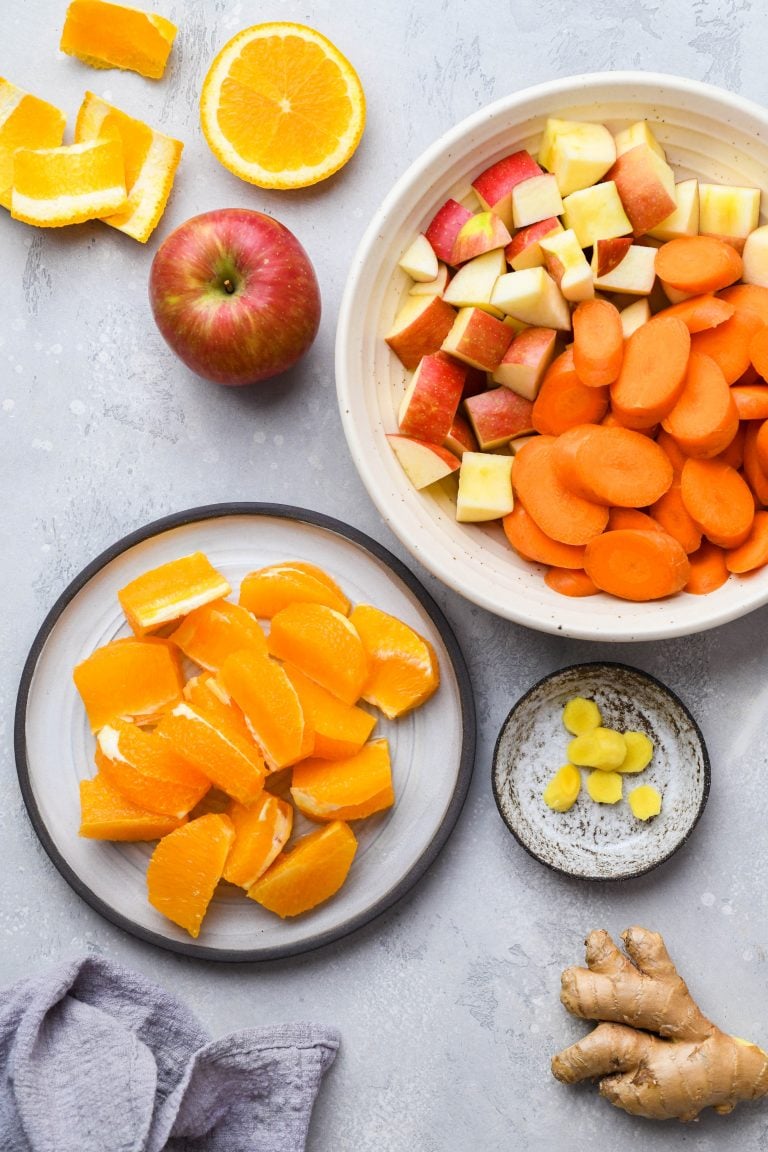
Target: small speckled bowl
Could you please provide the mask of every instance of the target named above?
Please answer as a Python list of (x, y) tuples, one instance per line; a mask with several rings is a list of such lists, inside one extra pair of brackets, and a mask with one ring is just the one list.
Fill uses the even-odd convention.
[[(499, 812), (510, 831), (535, 859), (562, 873), (590, 880), (619, 880), (642, 875), (665, 861), (686, 842), (704, 810), (710, 787), (710, 761), (702, 733), (688, 710), (668, 688), (646, 673), (616, 662), (573, 665), (548, 675), (525, 693), (510, 711), (497, 740), (493, 765), (493, 790)], [(645, 732), (655, 744), (652, 762), (642, 773), (625, 776), (623, 800), (615, 805), (595, 804), (586, 792), (587, 769), (582, 770), (582, 790), (574, 806), (565, 814), (550, 810), (541, 797), (547, 782), (567, 760), (566, 748), (572, 737), (561, 723), (564, 704), (575, 695), (595, 699), (606, 727)], [(642, 784), (653, 784), (662, 795), (662, 813), (644, 823), (634, 817), (625, 798), (631, 789)]]

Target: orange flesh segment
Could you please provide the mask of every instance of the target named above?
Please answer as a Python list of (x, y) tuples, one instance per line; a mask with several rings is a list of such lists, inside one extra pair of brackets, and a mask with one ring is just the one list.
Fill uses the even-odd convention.
[(138, 636), (157, 630), (207, 603), (229, 595), (231, 588), (226, 579), (216, 571), (202, 552), (196, 553), (174, 560), (142, 574), (118, 592), (118, 597), (129, 623)]
[(277, 770), (294, 763), (308, 754), (307, 747), (311, 750), (310, 727), (306, 722), (298, 695), (282, 667), (274, 660), (254, 652), (239, 652), (228, 658), (221, 669), (220, 676), (223, 686), (242, 710), (254, 738), (263, 752), (268, 766), (271, 770)]
[(46, 149), (18, 148), (13, 156), (13, 182), (11, 192), (11, 214), (13, 218), (39, 227), (60, 227), (84, 222), (123, 210), (127, 200), (122, 143), (116, 139), (102, 139)]
[(116, 718), (131, 719), (147, 723), (156, 719), (162, 712), (178, 703), (182, 696), (182, 679), (176, 652), (163, 640), (126, 638), (118, 640), (97, 649), (74, 669), (73, 678), (85, 706), (91, 727), (95, 731)]
[(275, 796), (265, 792), (258, 800), (248, 807), (233, 802), (227, 810), (235, 831), (235, 839), (230, 851), (224, 871), (223, 878), (231, 883), (247, 889), (261, 876), (281, 852), (290, 837), (293, 821), (293, 810), (289, 804)]
[(291, 604), (273, 617), (268, 642), (268, 649), (272, 655), (294, 664), (307, 676), (349, 705), (355, 704), (360, 697), (369, 673), (369, 663), (361, 640), (355, 628), (345, 616), (327, 606), (315, 604)]
[(117, 68), (135, 71), (144, 77), (158, 79), (162, 77), (177, 29), (171, 22), (159, 15), (123, 5), (108, 3), (103, 0), (72, 0), (68, 8), (59, 49), (96, 68)]
[(246, 804), (253, 802), (262, 792), (265, 774), (263, 759), (259, 751), (251, 741), (246, 742), (234, 727), (228, 728), (212, 719), (210, 715), (183, 701), (171, 712), (165, 715), (156, 729), (157, 734), (170, 744), (178, 753), (202, 772), (219, 788), (235, 799)]
[(150, 811), (179, 818), (187, 814), (210, 789), (210, 780), (200, 772), (156, 734), (146, 732), (134, 725), (123, 721), (115, 721), (99, 730), (95, 757), (97, 766), (108, 782), (134, 804)]
[(358, 631), (369, 661), (370, 672), (363, 689), (363, 697), (366, 702), (380, 709), (388, 718), (393, 719), (421, 705), (436, 691), (440, 681), (439, 669), (436, 655), (430, 643), (402, 621), (370, 605), (356, 605), (349, 619)]
[(363, 709), (353, 705), (346, 705), (306, 676), (294, 666), (286, 663), (284, 669), (298, 695), (305, 716), (314, 731), (314, 747), (311, 755), (320, 759), (338, 759), (353, 755), (360, 750), (367, 740), (376, 724), (375, 718)]
[(198, 936), (203, 919), (223, 871), (235, 834), (232, 823), (226, 815), (208, 814), (195, 819), (162, 839), (157, 846), (150, 860), (147, 871), (148, 902), (163, 915), (184, 929), (194, 938)]
[(14, 152), (19, 148), (44, 149), (59, 147), (63, 141), (65, 122), (65, 114), (52, 105), (18, 88), (5, 79), (0, 78), (0, 205), (10, 210), (13, 175)]
[(184, 688), (184, 699), (219, 727), (226, 731), (234, 728), (248, 746), (256, 746), (254, 739), (241, 710), (228, 693), (219, 679), (211, 673), (204, 673), (188, 680)]
[(355, 755), (344, 759), (332, 761), (310, 758), (295, 767), (292, 776), (291, 795), (297, 808), (308, 818), (319, 821), (360, 819), (391, 806), (395, 802), (388, 745), (384, 738), (367, 744)]
[(284, 918), (305, 912), (333, 896), (344, 883), (356, 851), (357, 843), (354, 834), (347, 824), (341, 821), (336, 821), (298, 840), (290, 851), (282, 854), (248, 892), (248, 896), (267, 909)]
[(208, 671), (217, 672), (228, 656), (241, 649), (256, 650), (266, 655), (267, 647), (265, 634), (252, 614), (241, 606), (221, 599), (204, 605), (189, 613), (175, 631), (169, 636), (169, 640), (180, 648), (186, 656)]
[(98, 773), (95, 778), (80, 781), (81, 824), (78, 835), (85, 838), (115, 841), (145, 841), (161, 838), (186, 822), (186, 817), (177, 818), (151, 812), (131, 802), (117, 789), (113, 787), (102, 773)]
[(320, 569), (312, 565), (294, 562), (269, 566), (250, 573), (242, 580), (240, 591), (240, 604), (255, 616), (270, 619), (288, 605), (296, 602), (323, 604), (345, 615), (349, 612), (350, 602), (338, 586)]

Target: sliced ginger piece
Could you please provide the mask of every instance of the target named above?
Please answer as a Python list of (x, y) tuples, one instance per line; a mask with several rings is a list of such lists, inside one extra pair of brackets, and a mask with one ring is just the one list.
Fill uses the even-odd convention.
[(627, 750), (623, 735), (615, 730), (601, 726), (576, 737), (567, 745), (567, 753), (569, 761), (578, 766), (598, 769), (610, 772), (618, 768), (625, 759)]
[(291, 796), (297, 808), (310, 819), (318, 821), (362, 819), (392, 806), (395, 800), (388, 743), (385, 738), (367, 743), (356, 755), (333, 761), (308, 758), (295, 767), (292, 775)]
[(15, 151), (13, 161), (13, 183), (11, 193), (11, 214), (14, 219), (39, 227), (59, 227), (81, 223), (122, 211), (127, 201), (122, 144), (116, 139), (102, 139), (65, 146), (39, 149), (21, 147)]
[(232, 821), (224, 814), (206, 814), (188, 823), (160, 840), (149, 862), (147, 873), (148, 898), (152, 906), (195, 938), (199, 935), (201, 924), (222, 874), (235, 834)]
[(602, 719), (599, 707), (594, 700), (576, 696), (568, 700), (564, 707), (562, 717), (564, 726), (572, 735), (577, 736), (585, 734), (602, 725)]
[(73, 678), (84, 704), (93, 731), (118, 718), (145, 723), (152, 723), (168, 708), (178, 704), (182, 697), (182, 681), (177, 652), (165, 641), (153, 638), (139, 639), (130, 637), (114, 641), (95, 650), (73, 669)]
[(57, 108), (43, 100), (17, 87), (7, 80), (0, 77), (0, 206), (11, 209), (11, 191), (13, 180), (14, 153), (19, 148), (43, 149), (56, 148), (62, 144), (65, 126), (65, 115)]
[(246, 807), (234, 801), (226, 811), (235, 829), (235, 839), (230, 851), (222, 878), (248, 890), (273, 862), (285, 846), (291, 834), (293, 822), (293, 810), (290, 804), (265, 791), (253, 804)]
[(339, 890), (346, 878), (357, 848), (357, 839), (348, 824), (338, 820), (299, 839), (289, 851), (282, 854), (248, 891), (248, 896), (267, 909), (284, 918), (300, 914), (327, 900)]
[(207, 671), (217, 672), (228, 656), (243, 649), (254, 650), (266, 655), (267, 648), (266, 637), (255, 617), (243, 607), (225, 600), (217, 600), (195, 609), (186, 616), (176, 630), (169, 636), (169, 640), (180, 648), (184, 654)]
[(431, 644), (407, 624), (371, 605), (359, 604), (350, 613), (350, 621), (357, 630), (369, 661), (369, 672), (361, 694), (366, 702), (378, 708), (390, 719), (394, 719), (420, 706), (435, 693), (440, 683), (440, 673), (436, 654)]
[(653, 743), (645, 733), (637, 731), (629, 730), (622, 734), (624, 738), (627, 750), (625, 758), (615, 771), (625, 774), (634, 774), (643, 771), (651, 761), (654, 751)]
[(559, 812), (566, 812), (575, 804), (581, 789), (581, 776), (578, 770), (571, 764), (564, 764), (550, 780), (545, 788), (543, 795), (544, 801), (550, 809)]
[(622, 777), (618, 772), (596, 769), (589, 774), (586, 781), (587, 791), (594, 802), (602, 804), (616, 804), (622, 799), (623, 787)]
[(178, 818), (151, 812), (131, 802), (99, 772), (95, 777), (80, 781), (81, 822), (79, 833), (81, 837), (93, 839), (125, 842), (155, 840), (160, 838), (186, 823), (186, 817)]
[(349, 614), (350, 602), (341, 589), (321, 568), (305, 562), (291, 561), (262, 568), (246, 575), (241, 583), (239, 603), (257, 617), (270, 619), (285, 607), (295, 603), (307, 603), (322, 604), (345, 615)]
[(586, 940), (587, 969), (573, 966), (562, 973), (561, 1002), (580, 1019), (603, 1021), (585, 1038), (553, 1057), (552, 1072), (558, 1080), (567, 1083), (599, 1078), (599, 1091), (609, 1102), (631, 1114), (652, 1119), (694, 1120), (707, 1106), (722, 1114), (731, 1112), (739, 1102), (755, 1100), (768, 1094), (768, 1054), (753, 1044), (724, 1033), (702, 1014), (678, 973), (659, 934), (634, 926), (621, 935), (628, 955), (621, 953), (605, 930), (591, 931)]
[(116, 68), (134, 71), (147, 78), (162, 78), (177, 30), (171, 22), (160, 15), (104, 0), (72, 0), (68, 7), (59, 50), (77, 58), (95, 68)]
[(654, 786), (645, 784), (634, 789), (628, 794), (628, 801), (633, 814), (637, 819), (645, 821), (658, 815), (661, 811), (662, 799), (660, 794)]
[(135, 634), (145, 635), (176, 621), (198, 607), (229, 595), (231, 588), (225, 577), (218, 572), (202, 552), (197, 552), (161, 565), (140, 575), (118, 592), (118, 599)]

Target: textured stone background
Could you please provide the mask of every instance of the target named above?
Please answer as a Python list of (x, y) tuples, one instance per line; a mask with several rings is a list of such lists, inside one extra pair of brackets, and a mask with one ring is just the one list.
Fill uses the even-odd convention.
[[(765, 849), (766, 716), (768, 712), (766, 611), (699, 637), (611, 649), (549, 637), (501, 622), (423, 578), (455, 626), (473, 672), (480, 724), (476, 775), (463, 818), (433, 871), (397, 909), (347, 942), (295, 961), (229, 968), (187, 960), (142, 945), (103, 921), (72, 893), (47, 860), (27, 821), (16, 782), (11, 740), (14, 697), (23, 660), (44, 614), (70, 578), (115, 538), (161, 515), (192, 505), (232, 499), (280, 500), (327, 511), (380, 538), (405, 559), (403, 548), (385, 531), (348, 458), (335, 403), (332, 352), (336, 313), (348, 263), (368, 218), (392, 182), (436, 136), (482, 104), (528, 84), (579, 71), (631, 68), (676, 72), (766, 99), (763, 5), (747, 0), (583, 0), (578, 6), (539, 0), (480, 5), (470, 0), (406, 2), (170, 0), (156, 6), (182, 25), (170, 72), (159, 84), (116, 72), (95, 72), (56, 53), (65, 0), (5, 0), (0, 9), (0, 73), (74, 113), (86, 87), (181, 138), (187, 146), (171, 206), (148, 250), (98, 224), (53, 235), (0, 219), (0, 473), (3, 504), (0, 609), (0, 979), (14, 980), (57, 958), (90, 948), (142, 969), (188, 999), (215, 1035), (251, 1023), (310, 1017), (340, 1025), (344, 1045), (315, 1112), (310, 1152), (485, 1152), (505, 1148), (552, 1152), (579, 1147), (758, 1151), (768, 1140), (768, 1108), (745, 1108), (727, 1121), (712, 1115), (687, 1130), (635, 1122), (595, 1098), (593, 1089), (564, 1089), (547, 1072), (551, 1053), (584, 1031), (558, 1004), (559, 970), (579, 958), (585, 930), (602, 925), (616, 932), (636, 921), (664, 931), (695, 995), (726, 1028), (768, 1045), (766, 1006), (768, 879)], [(496, 816), (489, 784), (490, 755), (499, 724), (522, 689), (554, 667), (607, 655), (642, 667), (665, 680), (696, 712), (709, 743), (715, 776), (709, 806), (690, 846), (666, 867), (637, 882), (603, 886), (568, 882), (528, 859)], [(324, 321), (315, 347), (300, 369), (276, 383), (239, 395), (196, 380), (175, 361), (152, 326), (144, 287), (157, 238), (195, 212), (227, 205), (253, 206), (276, 214), (302, 238), (318, 269), (324, 294)], [(224, 40), (247, 24), (269, 19), (305, 21), (329, 35), (358, 67), (370, 102), (366, 134), (355, 160), (328, 184), (304, 193), (271, 194), (247, 187), (218, 166), (198, 129), (197, 97), (207, 63)]]

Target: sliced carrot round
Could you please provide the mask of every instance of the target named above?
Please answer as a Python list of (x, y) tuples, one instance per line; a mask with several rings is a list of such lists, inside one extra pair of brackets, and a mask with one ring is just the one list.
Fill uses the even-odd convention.
[(528, 442), (516, 455), (513, 473), (513, 486), (529, 514), (546, 535), (565, 544), (583, 545), (603, 531), (608, 520), (608, 507), (581, 498), (567, 489), (559, 478), (553, 458), (554, 454), (555, 438), (541, 435)]
[(768, 384), (758, 384), (746, 385), (736, 384), (730, 389), (731, 395), (740, 419), (747, 421), (758, 420), (762, 421), (768, 418)]
[(663, 310), (660, 314), (667, 316), (676, 316), (684, 322), (692, 334), (716, 327), (730, 318), (735, 310), (735, 305), (725, 300), (708, 293), (690, 298)]
[(715, 591), (725, 583), (729, 575), (725, 559), (726, 555), (723, 549), (704, 539), (698, 549), (689, 555), (690, 571), (689, 578), (684, 588), (686, 592), (697, 595), (703, 595)]
[(755, 449), (758, 463), (763, 470), (768, 472), (768, 418), (760, 424), (755, 437)]
[(755, 421), (745, 422), (745, 430), (743, 460), (743, 473), (758, 505), (765, 507), (768, 506), (768, 469), (763, 469), (757, 450), (757, 442), (761, 424)]
[(688, 555), (694, 552), (700, 547), (702, 537), (701, 530), (689, 513), (682, 499), (680, 484), (675, 482), (649, 509), (650, 516), (661, 528), (678, 541)]
[(703, 236), (678, 237), (666, 243), (657, 250), (655, 265), (656, 273), (663, 282), (684, 293), (698, 294), (718, 291), (732, 284), (741, 277), (743, 266), (741, 257), (731, 245), (715, 237)]
[(589, 387), (582, 382), (575, 370), (573, 349), (569, 349), (556, 359), (547, 371), (532, 409), (531, 421), (535, 430), (541, 434), (556, 436), (574, 426), (587, 423), (598, 423), (607, 412), (609, 400), (608, 389)]
[(673, 408), (683, 389), (691, 341), (688, 328), (678, 317), (667, 317), (662, 314), (653, 318), (634, 332), (626, 343), (622, 368), (618, 379), (611, 387), (611, 401), (614, 412), (625, 427), (638, 430), (649, 427), (662, 419)]
[(750, 366), (749, 350), (751, 341), (757, 332), (764, 326), (762, 320), (755, 312), (738, 307), (731, 318), (715, 328), (698, 333), (691, 338), (691, 350), (709, 356), (719, 365), (729, 385), (735, 383)]
[(580, 598), (596, 594), (600, 591), (583, 569), (566, 569), (555, 567), (549, 567), (545, 575), (544, 580), (548, 587), (559, 594), (575, 598)]
[(678, 480), (685, 463), (688, 458), (677, 442), (662, 428), (657, 435), (656, 442), (666, 453), (672, 463), (675, 479)]
[(764, 379), (768, 379), (768, 325), (755, 332), (749, 344), (749, 355), (751, 363), (760, 376)]
[(621, 368), (624, 344), (622, 324), (618, 309), (607, 300), (595, 298), (578, 304), (572, 316), (574, 368), (582, 383), (590, 387), (598, 387), (611, 384), (617, 377)]
[(748, 309), (757, 315), (768, 326), (768, 288), (756, 285), (746, 284), (733, 284), (720, 292), (717, 297), (741, 310)]
[(585, 550), (585, 571), (598, 588), (619, 598), (637, 602), (655, 600), (674, 594), (682, 589), (689, 577), (689, 564), (686, 554), (678, 542), (665, 533), (655, 533), (642, 530), (620, 530), (606, 532), (591, 541)]
[(754, 500), (748, 485), (734, 469), (718, 460), (689, 459), (684, 467), (681, 478), (681, 492), (683, 503), (692, 518), (711, 542), (725, 548), (734, 548), (744, 542), (748, 535), (754, 519)]
[(664, 418), (662, 425), (688, 456), (711, 458), (724, 450), (735, 436), (739, 425), (739, 414), (730, 389), (720, 368), (710, 357), (692, 351), (689, 360), (683, 392), (671, 412)]
[(727, 446), (722, 452), (718, 453), (717, 458), (723, 461), (738, 470), (742, 467), (746, 427), (745, 423), (740, 423), (733, 438)]
[(565, 569), (579, 569), (583, 567), (584, 545), (578, 546), (561, 543), (545, 534), (525, 508), (519, 497), (512, 512), (503, 518), (502, 524), (508, 543), (526, 560)]
[(759, 511), (755, 513), (752, 527), (746, 540), (739, 546), (727, 552), (725, 558), (725, 563), (729, 572), (740, 574), (752, 571), (768, 563), (768, 511)]
[(639, 508), (653, 503), (669, 488), (673, 480), (673, 468), (665, 452), (653, 441), (639, 433), (626, 428), (590, 425), (573, 429), (559, 437), (553, 452), (553, 460), (564, 485), (579, 496), (599, 504)]
[(661, 525), (648, 514), (633, 508), (615, 507), (610, 509), (607, 530), (612, 531), (624, 529), (632, 529), (659, 532), (664, 530)]

